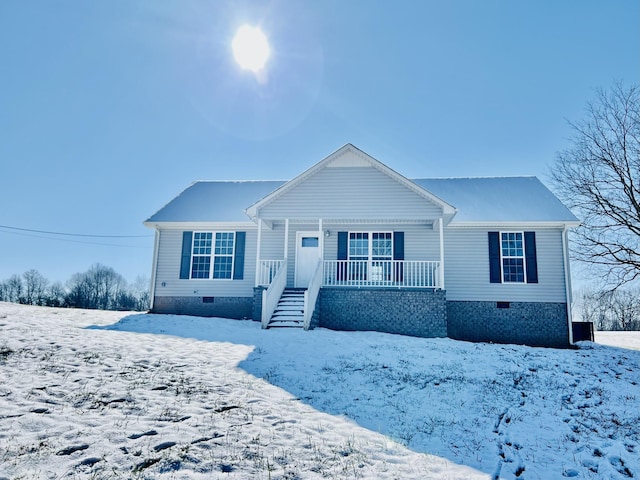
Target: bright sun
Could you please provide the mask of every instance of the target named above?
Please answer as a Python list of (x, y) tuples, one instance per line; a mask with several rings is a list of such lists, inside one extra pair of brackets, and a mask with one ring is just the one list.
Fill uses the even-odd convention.
[(260, 28), (243, 25), (237, 32), (232, 41), (232, 48), (235, 60), (244, 69), (250, 70), (255, 73), (262, 69), (270, 56), (271, 52), (268, 40)]

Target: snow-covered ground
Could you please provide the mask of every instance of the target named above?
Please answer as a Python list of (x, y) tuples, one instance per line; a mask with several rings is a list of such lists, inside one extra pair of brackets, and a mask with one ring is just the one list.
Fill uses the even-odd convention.
[(627, 332), (621, 331), (595, 331), (595, 341), (600, 344), (619, 347), (636, 350), (640, 350), (640, 331)]
[[(640, 351), (584, 342), (576, 351), (459, 342), (448, 339), (424, 339), (368, 332), (264, 330), (255, 322), (177, 316), (43, 308), (0, 303), (0, 478), (246, 478), (269, 479), (360, 478), (434, 479), (479, 478), (529, 479), (582, 478), (637, 478), (640, 474)], [(640, 336), (620, 336), (631, 347), (640, 348)]]

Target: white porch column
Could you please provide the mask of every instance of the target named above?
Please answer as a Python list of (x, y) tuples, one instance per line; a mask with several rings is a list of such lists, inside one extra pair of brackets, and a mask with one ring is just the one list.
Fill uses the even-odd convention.
[(288, 248), (289, 228), (289, 219), (285, 219), (285, 223), (284, 242), (284, 258), (287, 259), (288, 257)]
[(444, 265), (444, 244), (443, 223), (443, 219), (444, 218), (440, 217), (438, 223), (439, 221), (439, 227), (440, 249), (440, 288), (445, 289)]
[(259, 286), (260, 274), (261, 248), (262, 225), (262, 221), (259, 219), (257, 220), (258, 224), (257, 239), (256, 258), (255, 281), (255, 287)]
[(322, 219), (319, 219), (319, 224), (318, 228), (319, 236), (320, 258), (321, 259), (323, 259), (324, 255), (324, 240), (323, 223)]

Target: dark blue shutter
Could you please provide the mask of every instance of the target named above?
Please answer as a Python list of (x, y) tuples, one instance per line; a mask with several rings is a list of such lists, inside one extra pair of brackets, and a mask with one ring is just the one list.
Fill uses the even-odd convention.
[(404, 232), (393, 232), (393, 260), (405, 260), (404, 253)]
[(490, 278), (490, 283), (501, 283), (501, 270), (500, 247), (499, 232), (488, 232), (489, 254)]
[(189, 231), (183, 231), (182, 250), (181, 260), (180, 275), (180, 279), (189, 279), (190, 277), (191, 254), (192, 242), (192, 236), (193, 232)]
[[(337, 260), (348, 260), (348, 232), (338, 232), (337, 247)], [(337, 280), (342, 281), (347, 280), (347, 267), (346, 262), (341, 262), (338, 264), (337, 275)]]
[(525, 253), (526, 265), (526, 275), (527, 283), (538, 283), (537, 263), (536, 242), (535, 236), (535, 232), (524, 232)]
[(233, 280), (239, 280), (243, 279), (244, 265), (244, 258), (246, 238), (246, 232), (236, 232), (235, 235), (234, 265)]
[(348, 260), (348, 232), (338, 232), (338, 243), (337, 256), (337, 260)]
[[(404, 232), (393, 232), (393, 260), (404, 260)], [(398, 263), (400, 264), (396, 264), (394, 273), (395, 281), (402, 282), (403, 278), (403, 263)]]

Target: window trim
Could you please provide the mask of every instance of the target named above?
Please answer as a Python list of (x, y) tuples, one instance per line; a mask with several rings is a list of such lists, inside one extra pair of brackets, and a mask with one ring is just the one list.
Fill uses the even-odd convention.
[[(368, 241), (367, 256), (366, 261), (370, 262), (381, 261), (390, 261), (394, 260), (394, 238), (393, 231), (347, 231), (347, 260), (352, 261), (351, 248), (351, 234), (367, 234)], [(373, 260), (373, 234), (385, 234), (390, 236), (391, 244), (391, 252), (388, 258)], [(354, 257), (362, 257), (365, 255), (354, 255)], [(363, 260), (353, 260), (356, 261), (365, 261)], [(382, 257), (378, 255), (377, 257)]]
[[(189, 280), (203, 280), (226, 281), (233, 280), (234, 275), (235, 261), (236, 237), (237, 232), (233, 231), (206, 231), (194, 230), (192, 233), (190, 265), (189, 272)], [(209, 257), (209, 273), (207, 277), (199, 278), (193, 276), (193, 261), (195, 256), (202, 257)], [(215, 251), (217, 234), (232, 234), (233, 241), (230, 254), (216, 254)], [(215, 261), (216, 257), (225, 258), (231, 257), (231, 263), (230, 276), (223, 278), (214, 278), (215, 266)], [(195, 254), (195, 243), (197, 234), (211, 234), (211, 250), (210, 254)]]
[[(392, 273), (392, 268), (394, 257), (394, 235), (393, 231), (347, 231), (347, 262), (364, 262), (357, 265), (364, 265), (364, 268), (359, 267), (352, 264), (350, 268), (349, 276), (363, 276), (362, 280), (372, 280), (375, 275), (383, 277), (377, 280), (381, 282), (390, 281)], [(390, 253), (388, 256), (374, 255), (373, 248), (373, 234), (381, 234), (389, 237), (391, 242), (390, 249)], [(362, 234), (367, 236), (367, 248), (366, 259), (364, 255), (351, 255), (351, 234)], [(388, 272), (381, 266), (375, 264), (378, 262), (388, 262)]]
[[(499, 244), (500, 266), (500, 274), (501, 284), (516, 285), (527, 284), (527, 263), (526, 259), (527, 255), (525, 237), (525, 232), (521, 230), (507, 230), (503, 231), (499, 231)], [(522, 256), (503, 255), (503, 234), (521, 234), (522, 250)], [(504, 263), (504, 259), (522, 259), (523, 273), (523, 281), (511, 281), (505, 280)]]

